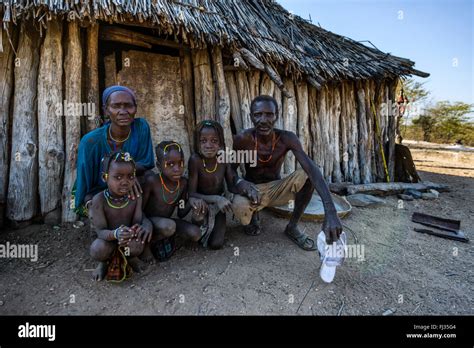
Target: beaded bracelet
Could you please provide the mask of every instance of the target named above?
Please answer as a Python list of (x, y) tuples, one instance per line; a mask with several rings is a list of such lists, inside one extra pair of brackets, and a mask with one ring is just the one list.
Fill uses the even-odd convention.
[(118, 240), (118, 236), (117, 236), (119, 228), (118, 228), (114, 230), (113, 235), (116, 240)]

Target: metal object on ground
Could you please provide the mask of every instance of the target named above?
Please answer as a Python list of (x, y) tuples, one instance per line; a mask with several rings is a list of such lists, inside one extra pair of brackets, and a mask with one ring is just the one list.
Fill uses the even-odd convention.
[(414, 230), (420, 233), (424, 233), (448, 239), (469, 243), (469, 239), (465, 236), (464, 232), (460, 231), (461, 223), (459, 220), (457, 220), (442, 218), (426, 214), (414, 212), (412, 216), (412, 221), (430, 227), (434, 227), (442, 231), (434, 231), (427, 229), (423, 229), (415, 228)]

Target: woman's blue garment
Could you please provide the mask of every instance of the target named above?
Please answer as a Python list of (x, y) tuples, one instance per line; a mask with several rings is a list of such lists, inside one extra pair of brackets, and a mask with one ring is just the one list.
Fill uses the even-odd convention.
[[(78, 209), (83, 205), (85, 196), (89, 193), (95, 194), (105, 189), (106, 185), (102, 178), (101, 167), (100, 169), (101, 160), (105, 155), (115, 151), (110, 146), (107, 140), (107, 136), (111, 123), (107, 124), (88, 133), (82, 138), (79, 146), (77, 162), (77, 175), (75, 191), (75, 207)], [(131, 125), (131, 133), (129, 139), (123, 143), (121, 150), (125, 152), (129, 152), (136, 163), (144, 166), (147, 170), (153, 168), (154, 164), (153, 149), (149, 125), (144, 118), (136, 118)]]

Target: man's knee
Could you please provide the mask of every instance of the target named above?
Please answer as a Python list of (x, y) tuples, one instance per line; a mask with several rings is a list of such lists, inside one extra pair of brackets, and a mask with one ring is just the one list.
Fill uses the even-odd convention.
[(104, 261), (108, 259), (113, 251), (113, 245), (111, 245), (111, 242), (108, 242), (101, 239), (95, 239), (90, 248), (90, 254), (93, 259), (99, 261)]
[(161, 236), (166, 237), (170, 237), (175, 233), (176, 229), (176, 222), (170, 219), (160, 219), (156, 225), (155, 228), (156, 226), (157, 233)]

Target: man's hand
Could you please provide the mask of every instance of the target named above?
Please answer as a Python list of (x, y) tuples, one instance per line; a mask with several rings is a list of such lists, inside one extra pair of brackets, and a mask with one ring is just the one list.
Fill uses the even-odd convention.
[(326, 242), (327, 244), (331, 244), (339, 239), (339, 237), (342, 232), (342, 225), (336, 211), (331, 211), (333, 212), (326, 213), (325, 216), (322, 228), (326, 236)]
[(232, 205), (230, 201), (226, 198), (224, 197), (220, 197), (217, 202), (217, 204), (221, 212), (227, 212), (231, 213), (232, 211)]
[(249, 199), (251, 203), (251, 205), (255, 206), (260, 205), (261, 201), (261, 195), (256, 185), (248, 181), (244, 180), (242, 180), (238, 185), (238, 189), (240, 193), (241, 194)]
[(207, 213), (208, 207), (205, 201), (204, 200), (192, 197), (189, 198), (189, 203), (191, 206), (194, 212), (199, 215), (203, 215)]
[(134, 232), (134, 237), (136, 237), (138, 242), (141, 242), (142, 244), (151, 242), (152, 234), (151, 230), (145, 229), (142, 225), (136, 224), (131, 228)]
[(135, 180), (133, 184), (131, 189), (128, 194), (130, 199), (134, 200), (142, 195), (143, 192), (140, 184), (139, 183), (137, 178), (135, 178)]

